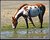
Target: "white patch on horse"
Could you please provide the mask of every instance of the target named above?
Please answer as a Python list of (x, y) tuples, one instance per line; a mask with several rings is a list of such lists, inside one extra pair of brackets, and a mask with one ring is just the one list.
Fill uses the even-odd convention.
[(29, 6), (26, 8), (27, 10), (24, 9), (23, 11), (23, 15), (28, 15), (28, 13), (30, 9), (31, 6)]
[(26, 9), (30, 10), (31, 6), (27, 6), (29, 7)]
[(23, 11), (23, 15), (28, 15), (28, 11), (24, 10)]

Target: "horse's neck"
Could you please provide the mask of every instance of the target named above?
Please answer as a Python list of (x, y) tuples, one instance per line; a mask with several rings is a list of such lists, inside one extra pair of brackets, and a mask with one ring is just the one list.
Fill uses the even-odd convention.
[(21, 9), (16, 13), (15, 18), (17, 18), (17, 16), (21, 13), (23, 12), (21, 11), (25, 10), (23, 8)]

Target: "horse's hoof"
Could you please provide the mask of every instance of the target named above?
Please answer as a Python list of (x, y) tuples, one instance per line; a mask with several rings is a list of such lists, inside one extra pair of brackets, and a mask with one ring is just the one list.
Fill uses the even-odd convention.
[(36, 26), (33, 27), (36, 28)]
[(27, 29), (28, 29), (28, 28), (27, 27)]
[(44, 27), (39, 27), (42, 29)]

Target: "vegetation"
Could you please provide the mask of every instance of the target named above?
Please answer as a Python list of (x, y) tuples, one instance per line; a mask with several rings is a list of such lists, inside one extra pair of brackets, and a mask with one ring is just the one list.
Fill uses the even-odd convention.
[[(7, 24), (3, 26), (0, 31), (12, 30), (13, 30), (12, 27), (12, 25), (11, 24)], [(22, 29), (26, 29), (27, 27), (25, 23), (18, 23), (17, 28), (16, 26), (16, 30), (21, 28)], [(48, 23), (43, 23), (43, 28), (48, 28)], [(29, 29), (33, 28), (34, 29), (35, 28), (31, 23), (27, 24), (29, 25)], [(40, 23), (36, 23), (35, 22), (36, 28), (40, 28)]]

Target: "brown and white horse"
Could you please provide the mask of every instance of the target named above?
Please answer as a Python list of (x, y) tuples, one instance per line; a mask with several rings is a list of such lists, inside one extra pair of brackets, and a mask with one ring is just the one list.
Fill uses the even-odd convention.
[(43, 18), (43, 16), (45, 12), (45, 6), (43, 4), (39, 3), (31, 5), (29, 4), (24, 4), (20, 7), (16, 13), (12, 18), (12, 27), (15, 29), (18, 23), (18, 18), (22, 16), (23, 16), (26, 22), (27, 27), (28, 29), (28, 19), (26, 18), (30, 18), (29, 19), (33, 25), (34, 26), (35, 26), (31, 18), (31, 17), (35, 17), (38, 16), (41, 24), (41, 27), (39, 28), (42, 28)]

